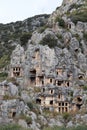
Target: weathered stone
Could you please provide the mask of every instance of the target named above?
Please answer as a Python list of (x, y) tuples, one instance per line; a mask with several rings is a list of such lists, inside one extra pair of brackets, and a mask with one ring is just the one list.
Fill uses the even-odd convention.
[(25, 59), (24, 55), (25, 57), (24, 52), (24, 51), (23, 47), (22, 47), (18, 44), (13, 52), (11, 56), (11, 64), (13, 67), (16, 63), (16, 66), (19, 65), (24, 62), (24, 57)]
[(40, 130), (37, 126), (36, 122), (33, 121), (31, 125), (30, 124), (30, 128), (32, 128), (34, 130)]
[(33, 122), (34, 121), (37, 119), (37, 115), (33, 112), (31, 111), (27, 113), (31, 116)]
[(70, 48), (72, 53), (75, 53), (73, 52), (79, 49), (79, 42), (78, 41), (75, 37), (71, 39)]
[(25, 120), (21, 119), (19, 119), (18, 123), (21, 127), (26, 128), (28, 128), (28, 126)]
[(86, 114), (82, 116), (81, 117), (82, 121), (85, 123), (87, 123), (87, 114)]
[(73, 127), (74, 125), (72, 121), (71, 121), (67, 123), (67, 127)]
[(64, 36), (63, 35), (64, 39), (64, 43), (67, 45), (68, 45), (72, 37), (71, 33), (69, 32), (63, 34)]
[[(19, 100), (7, 100), (0, 102), (1, 108), (1, 113), (0, 113), (3, 118), (12, 118), (17, 115), (18, 116), (23, 113), (25, 115), (29, 115), (32, 119), (32, 124), (28, 124), (23, 120), (19, 120), (18, 124), (25, 128), (28, 128), (28, 126), (34, 130), (38, 130), (44, 125), (55, 126), (55, 125), (59, 126), (63, 126), (63, 118), (55, 117), (51, 119), (50, 117), (46, 118), (39, 113), (39, 116), (35, 113), (28, 107), (27, 103), (32, 101), (36, 99), (38, 94), (40, 98), (39, 103), (40, 107), (38, 112), (42, 112), (40, 113), (43, 114), (43, 108), (48, 108), (52, 113), (54, 110), (61, 113), (65, 112), (69, 112), (74, 109), (73, 105), (74, 103), (76, 108), (79, 104), (82, 105), (80, 109), (81, 111), (83, 106), (86, 107), (85, 105), (87, 96), (83, 96), (84, 90), (81, 88), (86, 85), (87, 71), (87, 44), (85, 36), (86, 35), (82, 34), (87, 32), (87, 23), (85, 22), (78, 21), (76, 26), (71, 16), (69, 19), (67, 13), (71, 14), (72, 16), (73, 12), (78, 10), (75, 7), (81, 5), (83, 4), (83, 0), (64, 0), (62, 6), (54, 12), (53, 12), (48, 21), (48, 25), (52, 28), (47, 27), (41, 34), (37, 29), (41, 24), (40, 20), (44, 21), (44, 17), (39, 19), (37, 18), (33, 20), (31, 24), (33, 32), (31, 38), (28, 42), (26, 49), (17, 44), (12, 41), (7, 41), (12, 46), (16, 46), (15, 50), (12, 52), (9, 76), (17, 79), (17, 83), (19, 83), (19, 87), (11, 83), (4, 82), (0, 83), (0, 91), (2, 94), (2, 98), (6, 94), (7, 98), (11, 96), (15, 97), (19, 95)], [(53, 48), (49, 48), (48, 45), (43, 46), (39, 44), (42, 39), (49, 34), (52, 38), (56, 39), (57, 46)], [(75, 120), (73, 119), (67, 123), (67, 127), (71, 127), (75, 124), (80, 124), (84, 123), (85, 124), (87, 123), (86, 119), (86, 115), (81, 116), (77, 114)], [(25, 19), (24, 23), (26, 26), (22, 33), (25, 32), (31, 31), (31, 28), (29, 31), (27, 22)], [(65, 23), (62, 26), (59, 19)], [(3, 88), (9, 90), (7, 94)], [(78, 104), (76, 99), (80, 100), (82, 101)], [(38, 88), (42, 87), (41, 94)], [(5, 44), (4, 42), (1, 42), (1, 46)], [(4, 88), (5, 84), (8, 88)], [(14, 32), (16, 27), (13, 27)], [(18, 93), (20, 89), (21, 93)], [(72, 6), (75, 6), (73, 9)], [(61, 108), (58, 106), (61, 105)], [(37, 89), (35, 88), (33, 87), (37, 87)], [(55, 105), (56, 107), (52, 107)], [(78, 121), (81, 120), (81, 122)], [(23, 28), (25, 27), (20, 27)]]
[(12, 84), (12, 83), (7, 84), (9, 85), (9, 91), (12, 97), (13, 96), (18, 96), (18, 90), (17, 86)]
[(50, 119), (49, 124), (49, 126), (53, 127), (54, 126), (62, 126), (63, 124), (59, 121), (58, 121), (55, 119)]
[(28, 102), (32, 100), (31, 99), (29, 96), (27, 91), (22, 91), (21, 93), (21, 97), (26, 104)]
[(45, 117), (43, 116), (38, 116), (38, 117), (41, 122), (41, 124), (46, 125), (48, 123)]
[(79, 21), (78, 20), (76, 27), (76, 29), (79, 33), (79, 31), (82, 32), (84, 31), (84, 23)]

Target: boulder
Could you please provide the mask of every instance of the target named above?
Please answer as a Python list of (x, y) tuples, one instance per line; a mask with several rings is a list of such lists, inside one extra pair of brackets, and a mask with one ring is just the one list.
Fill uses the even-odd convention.
[(70, 121), (67, 123), (67, 127), (73, 127), (74, 125), (72, 121)]
[(49, 124), (48, 125), (52, 127), (55, 126), (63, 126), (63, 125), (60, 121), (53, 118), (49, 120)]
[(31, 101), (31, 97), (30, 99), (29, 95), (27, 91), (22, 91), (21, 93), (21, 97), (26, 104), (28, 102)]
[(40, 130), (37, 125), (35, 121), (34, 120), (30, 126), (31, 129), (34, 130)]
[(21, 119), (19, 119), (18, 124), (19, 125), (24, 128), (28, 128), (28, 126), (25, 120)]
[(41, 124), (46, 125), (48, 123), (45, 117), (41, 115), (39, 116), (38, 117), (41, 122)]
[(9, 87), (9, 91), (12, 97), (13, 96), (18, 96), (18, 90), (17, 86), (11, 83), (8, 83)]
[(87, 121), (87, 114), (86, 114), (82, 116), (81, 117), (82, 120), (86, 125)]

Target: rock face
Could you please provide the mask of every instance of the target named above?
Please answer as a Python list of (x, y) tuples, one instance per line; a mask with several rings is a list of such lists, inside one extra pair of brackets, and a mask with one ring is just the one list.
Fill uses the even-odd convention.
[[(57, 10), (51, 16), (48, 21), (48, 25), (50, 23), (52, 27), (51, 28), (47, 28), (41, 33), (38, 32), (38, 30), (34, 31), (31, 38), (28, 42), (27, 49), (24, 51), (22, 47), (18, 45), (14, 51), (13, 51), (11, 59), (11, 66), (14, 65), (14, 66), (11, 72), (13, 76), (17, 78), (18, 80), (21, 76), (21, 80), (23, 80), (23, 83), (24, 87), (44, 87), (44, 91), (43, 89), (40, 94), (39, 92), (39, 97), (36, 102), (39, 102), (41, 106), (45, 106), (42, 104), (48, 105), (49, 103), (50, 107), (49, 110), (53, 110), (61, 113), (64, 112), (70, 112), (71, 110), (75, 110), (80, 109), (83, 104), (83, 96), (82, 91), (84, 91), (84, 87), (87, 83), (87, 74), (86, 76), (87, 70), (87, 57), (86, 52), (87, 44), (85, 44), (86, 40), (87, 39), (83, 37), (87, 34), (83, 34), (83, 31), (85, 31), (86, 22), (78, 21), (75, 24), (72, 19), (65, 15), (66, 12), (70, 10), (71, 11), (69, 15), (71, 16), (73, 11), (72, 6), (76, 7), (78, 5), (80, 1), (77, 2), (77, 0), (71, 1), (73, 0), (67, 1), (63, 1), (63, 5)], [(59, 102), (63, 102), (62, 108), (63, 107), (61, 110), (60, 107), (55, 107), (55, 108), (50, 105), (54, 104), (55, 104), (55, 105)], [(22, 93), (22, 99), (28, 101), (26, 100), (30, 100), (28, 96), (27, 95)], [(57, 102), (56, 104), (54, 103), (53, 99), (51, 101), (52, 95), (51, 97), (52, 93), (54, 98), (58, 101)], [(60, 97), (61, 93), (62, 99), (62, 101), (55, 97)], [(81, 6), (83, 4), (84, 6), (84, 2), (81, 1)], [(81, 87), (81, 89), (80, 90), (75, 87)], [(71, 94), (68, 96), (69, 92), (74, 94)], [(49, 22), (50, 20), (53, 21), (52, 23)], [(76, 6), (75, 3), (76, 2), (78, 3)], [(60, 90), (61, 92), (60, 94), (58, 93)], [(56, 25), (58, 27), (55, 29)], [(50, 36), (48, 37), (46, 39), (46, 36)], [(59, 19), (57, 18), (59, 15)], [(58, 21), (55, 20), (57, 19)], [(61, 86), (61, 90), (60, 89)]]
[[(24, 27), (21, 26), (22, 32), (30, 32), (34, 31), (31, 37), (27, 43), (26, 47), (21, 46), (18, 40), (17, 43), (10, 40), (11, 46), (17, 46), (12, 53), (9, 68), (9, 79), (17, 81), (15, 83), (4, 81), (0, 83), (0, 113), (1, 117), (0, 120), (2, 123), (2, 118), (10, 119), (10, 118), (14, 120), (14, 117), (19, 117), (18, 124), (25, 128), (31, 127), (33, 130), (37, 130), (42, 129), (42, 127), (46, 125), (51, 126), (62, 126), (64, 122), (63, 121), (62, 117), (58, 117), (54, 118), (51, 114), (51, 118), (47, 115), (44, 116), (44, 111), (42, 110), (48, 109), (51, 113), (55, 112), (59, 113), (70, 112), (74, 111), (75, 112), (86, 112), (87, 104), (86, 106), (87, 100), (87, 59), (87, 23), (86, 19), (78, 16), (79, 20), (74, 18), (73, 13), (77, 16), (80, 9), (85, 14), (83, 7), (85, 8), (85, 5), (87, 5), (87, 2), (82, 0), (64, 0), (62, 6), (51, 14), (47, 22), (46, 23), (47, 17), (44, 21), (44, 16), (39, 18), (37, 17), (30, 22), (32, 26), (29, 28), (27, 20), (23, 21)], [(84, 115), (76, 114), (74, 121), (74, 118), (66, 124), (67, 127), (71, 127), (77, 124), (82, 124), (82, 123), (87, 124), (87, 116), (85, 113)], [(15, 26), (12, 25), (12, 28), (15, 33)], [(77, 120), (81, 118), (81, 123)], [(36, 103), (39, 104), (37, 108)], [(45, 25), (47, 26), (42, 26), (41, 24)], [(3, 41), (1, 44), (4, 45)], [(23, 117), (24, 119), (20, 119)]]
[(18, 123), (18, 124), (24, 128), (28, 128), (27, 123), (26, 124), (25, 120), (20, 119)]
[(37, 68), (39, 66), (40, 71), (47, 71), (44, 73), (48, 74), (49, 74), (49, 73), (54, 67), (57, 63), (57, 58), (56, 58), (54, 49), (51, 49), (47, 46), (35, 45), (37, 46), (33, 45), (29, 45), (28, 48), (28, 50), (26, 52), (26, 56), (27, 58), (25, 63), (26, 67), (28, 70), (26, 70), (25, 74), (25, 76), (28, 71), (29, 70), (33, 68)]
[(11, 96), (17, 96), (18, 94), (18, 90), (17, 86), (12, 84), (12, 83), (7, 84), (9, 85), (9, 91), (11, 94)]
[(19, 45), (17, 45), (15, 49), (12, 53), (11, 58), (12, 56), (11, 60), (11, 64), (13, 67), (16, 63), (17, 66), (20, 66), (20, 64), (24, 63), (25, 58), (24, 49), (24, 48)]
[(63, 0), (63, 3), (61, 4), (69, 4), (76, 3), (78, 1), (76, 0)]
[[(43, 75), (44, 73), (47, 77), (49, 75), (52, 69), (54, 69), (55, 65), (57, 64), (57, 60), (56, 58), (54, 49), (50, 49), (48, 46), (34, 45), (29, 45), (27, 50), (26, 53), (26, 57), (27, 57), (25, 62), (25, 66), (26, 66), (24, 71), (25, 75), (26, 83), (30, 84), (31, 86), (32, 84), (31, 85), (32, 79), (32, 74), (35, 75), (35, 79), (36, 77), (35, 82), (37, 82), (33, 84), (37, 84), (35, 85), (38, 86), (43, 83), (40, 83), (45, 81), (43, 81)], [(38, 77), (39, 76), (42, 75), (42, 78), (40, 82), (38, 81), (39, 80)]]

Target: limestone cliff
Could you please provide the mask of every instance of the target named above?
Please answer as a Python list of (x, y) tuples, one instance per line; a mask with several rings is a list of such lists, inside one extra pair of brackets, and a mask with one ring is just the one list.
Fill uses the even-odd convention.
[[(87, 124), (87, 92), (87, 12), (87, 0), (63, 0), (62, 5), (53, 12), (48, 19), (46, 17), (45, 21), (41, 16), (39, 20), (31, 22), (33, 29), (29, 31), (28, 24), (26, 20), (22, 22), (27, 25), (26, 26), (22, 31), (26, 30), (28, 38), (24, 35), (20, 40), (20, 38), (14, 42), (9, 40), (9, 45), (11, 42), (11, 46), (15, 45), (15, 49), (12, 51), (11, 60), (9, 65), (8, 70), (9, 75), (6, 81), (0, 83), (0, 94), (1, 102), (0, 107), (1, 119), (0, 121), (3, 122), (3, 118), (6, 118), (6, 121), (10, 122), (10, 117), (13, 123), (16, 122), (16, 118), (18, 117), (18, 123), (27, 128), (32, 128), (33, 130), (37, 130), (44, 129), (44, 126), (62, 126), (64, 125), (68, 127), (75, 126), (78, 124)], [(74, 113), (71, 119), (66, 122), (61, 114), (57, 116), (56, 112), (59, 113)], [(40, 23), (44, 23), (44, 25), (37, 27)], [(33, 32), (31, 36), (29, 32)], [(1, 43), (2, 47), (5, 44)]]

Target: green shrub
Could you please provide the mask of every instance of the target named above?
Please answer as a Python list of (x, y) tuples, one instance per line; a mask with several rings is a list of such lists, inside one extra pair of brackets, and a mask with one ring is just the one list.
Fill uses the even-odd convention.
[(61, 7), (57, 6), (59, 7), (56, 7), (56, 11), (57, 10)]
[(10, 98), (9, 95), (4, 95), (3, 98), (4, 100), (8, 100)]
[(9, 74), (5, 72), (1, 72), (3, 73), (0, 73), (0, 77), (7, 77), (8, 75)]
[(20, 126), (15, 124), (12, 124), (8, 125), (0, 125), (0, 130), (32, 130), (30, 129), (23, 128)]
[(0, 126), (0, 130), (22, 130), (20, 126), (16, 125), (7, 125), (3, 126)]
[(31, 110), (34, 108), (32, 102), (28, 102), (27, 105), (30, 109)]
[(56, 37), (57, 35), (58, 39), (62, 40), (62, 34), (57, 34)]
[(60, 127), (57, 126), (44, 128), (43, 130), (87, 130), (87, 126), (83, 125), (84, 126), (71, 127), (70, 128)]
[(22, 46), (26, 46), (26, 45), (28, 41), (31, 37), (33, 35), (30, 33), (26, 33), (22, 34), (22, 36), (20, 38), (21, 44)]
[(60, 24), (58, 25), (64, 28), (65, 28), (65, 22), (62, 18), (58, 16), (57, 18), (56, 16), (55, 22), (58, 22)]
[(53, 47), (57, 46), (57, 39), (55, 39), (53, 35), (49, 34), (47, 34), (40, 42), (39, 44), (43, 45), (47, 45), (51, 48), (55, 48)]
[(76, 126), (78, 127), (71, 129), (74, 130), (87, 130), (87, 126), (83, 125), (84, 126)]
[(39, 33), (43, 33), (48, 26), (45, 25), (45, 26), (40, 27), (38, 31)]
[(72, 13), (70, 17), (72, 21), (73, 21), (76, 25), (78, 21), (85, 22), (87, 22), (87, 10), (86, 10), (82, 12), (77, 12), (77, 11), (73, 13), (75, 14)]
[(83, 90), (86, 91), (87, 90), (87, 86), (83, 86)]
[(64, 113), (63, 116), (64, 121), (65, 120), (69, 120), (70, 118), (70, 114), (68, 113)]
[(83, 37), (87, 42), (87, 33), (83, 33)]
[(70, 128), (61, 127), (55, 126), (53, 127), (49, 127), (42, 129), (45, 130), (72, 130), (72, 128), (68, 129)]
[(10, 59), (8, 55), (3, 55), (0, 59), (0, 68), (3, 68), (10, 63), (9, 62)]
[(79, 5), (74, 3), (74, 4), (71, 5), (69, 9), (69, 11), (75, 8), (76, 9), (77, 9), (82, 6), (81, 4)]
[(25, 119), (27, 123), (28, 124), (32, 124), (32, 118), (30, 117), (26, 117), (26, 119)]
[(8, 73), (4, 72), (1, 72), (0, 75), (0, 81), (1, 81), (5, 80), (8, 76)]
[(26, 121), (28, 125), (29, 124), (32, 124), (32, 118), (30, 116), (26, 116), (23, 112), (20, 114), (21, 115), (16, 118), (21, 119), (22, 119)]
[(70, 94), (71, 97), (73, 97), (73, 91), (71, 91)]
[(72, 36), (77, 38), (76, 39), (80, 42), (81, 38), (79, 34), (77, 33)]
[(18, 98), (16, 96), (4, 95), (3, 98), (3, 100), (12, 100)]
[(34, 90), (35, 93), (37, 93), (41, 92), (41, 88), (37, 87), (35, 87)]
[(71, 115), (70, 114), (66, 112), (67, 113), (63, 113), (63, 115), (64, 123), (63, 121), (65, 128), (67, 124), (70, 120), (71, 118)]
[(9, 82), (12, 82), (14, 85), (19, 86), (19, 84), (16, 79), (17, 78), (12, 77), (11, 78), (7, 78), (8, 83)]

